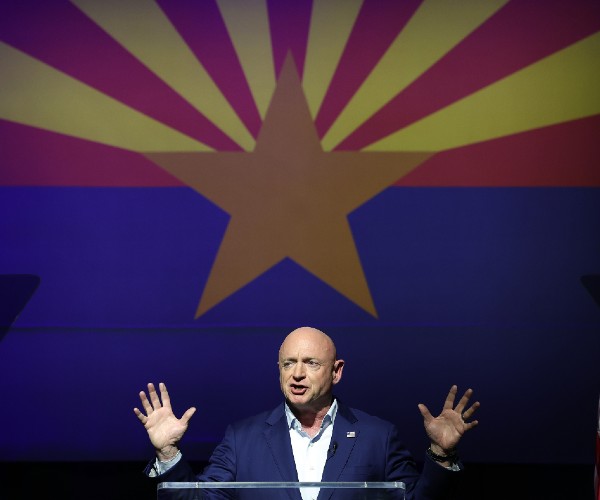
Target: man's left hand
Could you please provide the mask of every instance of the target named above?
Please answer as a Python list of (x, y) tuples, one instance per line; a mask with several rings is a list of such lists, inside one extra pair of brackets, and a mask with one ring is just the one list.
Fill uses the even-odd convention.
[(469, 408), (465, 410), (473, 393), (473, 389), (468, 389), (454, 408), (454, 403), (458, 389), (456, 385), (452, 385), (444, 404), (442, 411), (439, 416), (433, 417), (427, 407), (423, 404), (419, 404), (418, 407), (423, 417), (425, 429), (432, 443), (432, 452), (442, 455), (447, 455), (453, 452), (464, 433), (478, 425), (478, 420), (468, 421), (479, 407), (481, 403), (477, 402), (473, 403)]

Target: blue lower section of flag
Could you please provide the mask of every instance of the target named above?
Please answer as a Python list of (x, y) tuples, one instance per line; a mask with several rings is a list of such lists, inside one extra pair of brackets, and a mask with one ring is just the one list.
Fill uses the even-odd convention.
[(582, 323), (598, 321), (598, 309), (580, 282), (582, 275), (600, 273), (600, 191), (596, 189), (442, 189), (390, 188), (349, 216), (361, 262), (378, 312), (377, 320), (291, 260), (285, 260), (196, 320), (195, 311), (228, 221), (228, 215), (189, 189), (5, 188), (0, 191), (0, 274), (30, 273), (41, 277), (40, 287), (19, 320), (23, 326), (201, 326), (205, 324), (267, 324), (306, 321), (323, 324), (358, 323), (376, 327), (382, 324), (461, 324)]

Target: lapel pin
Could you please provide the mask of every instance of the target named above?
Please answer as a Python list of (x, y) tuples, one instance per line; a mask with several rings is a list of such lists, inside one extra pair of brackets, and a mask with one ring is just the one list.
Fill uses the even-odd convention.
[(346, 433), (346, 437), (349, 438), (355, 438), (356, 436), (356, 435), (355, 431), (350, 431)]

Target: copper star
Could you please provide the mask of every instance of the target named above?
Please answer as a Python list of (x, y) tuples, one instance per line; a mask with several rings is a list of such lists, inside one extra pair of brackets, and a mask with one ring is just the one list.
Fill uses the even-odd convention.
[(433, 153), (371, 152), (324, 152), (317, 135), (293, 60), (289, 55), (280, 73), (276, 88), (253, 152), (234, 152), (152, 153), (145, 156), (226, 211), (231, 217), (196, 312), (197, 318), (287, 257), (291, 259), (372, 315), (377, 315), (348, 221), (347, 215), (430, 157)]

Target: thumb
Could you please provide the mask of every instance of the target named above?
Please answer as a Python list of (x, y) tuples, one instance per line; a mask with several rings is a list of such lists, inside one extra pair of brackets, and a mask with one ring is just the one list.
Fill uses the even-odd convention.
[(418, 403), (418, 408), (426, 423), (427, 422), (434, 418), (433, 417), (428, 409), (424, 404), (420, 403), (419, 405)]
[(196, 409), (195, 407), (191, 407), (185, 412), (181, 418), (182, 423), (186, 424), (186, 426), (193, 415), (196, 411)]

